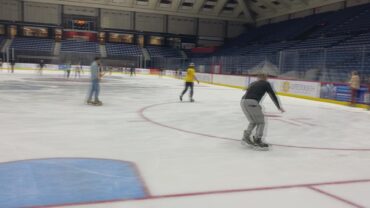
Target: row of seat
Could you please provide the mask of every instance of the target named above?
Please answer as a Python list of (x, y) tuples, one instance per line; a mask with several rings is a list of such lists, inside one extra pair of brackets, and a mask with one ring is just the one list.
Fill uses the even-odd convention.
[(62, 40), (61, 45), (61, 52), (69, 52), (88, 53), (98, 54), (100, 53), (99, 48), (99, 44), (95, 42), (82, 41), (72, 40)]
[[(236, 70), (242, 67), (247, 70), (254, 66), (258, 61), (268, 60), (277, 64), (283, 72), (294, 71), (304, 72), (308, 70), (325, 68), (347, 72), (355, 69), (370, 74), (370, 23), (368, 20), (370, 17), (370, 4), (353, 7), (344, 10), (314, 15), (303, 18), (267, 25), (250, 30), (238, 37), (228, 42), (216, 53), (210, 56), (215, 56), (228, 57), (224, 59), (232, 59), (236, 56), (243, 56), (246, 63), (242, 63), (244, 60), (227, 63), (228, 67), (224, 67), (225, 63), (223, 61), (223, 69)], [(258, 57), (254, 60), (249, 60), (253, 57)], [(280, 57), (277, 62), (276, 56)]]
[(180, 58), (182, 57), (180, 51), (178, 49), (165, 47), (151, 46), (147, 46), (149, 47), (146, 47), (151, 57), (165, 57)]
[(12, 42), (10, 48), (14, 49), (18, 52), (19, 51), (26, 53), (34, 54), (41, 53), (45, 54), (49, 54), (51, 55), (54, 48), (55, 42), (51, 39), (47, 39), (29, 38), (15, 38)]
[(106, 46), (106, 48), (108, 56), (141, 56), (143, 55), (142, 51), (140, 47), (136, 45), (123, 44), (111, 43), (107, 43)]
[[(277, 23), (265, 25), (254, 29), (249, 29), (247, 32), (232, 40), (227, 42), (216, 55), (246, 55), (250, 53), (263, 52), (269, 53), (291, 48), (296, 49), (322, 47), (326, 48), (339, 44), (348, 38), (350, 39), (352, 34), (347, 34), (350, 32), (364, 32), (364, 30), (370, 31), (370, 23), (368, 20), (370, 17), (370, 4), (352, 7), (339, 11), (312, 15), (303, 18), (295, 19)], [(281, 47), (279, 46), (280, 42), (288, 43)], [(259, 48), (269, 48), (270, 49), (264, 51)], [(276, 47), (269, 45), (278, 43)], [(298, 43), (292, 43), (292, 41), (297, 41)]]
[[(32, 38), (18, 37), (14, 38), (10, 47), (11, 48), (16, 50), (18, 54), (22, 53), (23, 54), (28, 52), (32, 54), (43, 53), (43, 55), (52, 55), (55, 45), (55, 41), (51, 39), (37, 38)], [(61, 45), (61, 52), (85, 53), (100, 54), (99, 44), (96, 42), (83, 41), (73, 40), (62, 40)], [(112, 43), (106, 43), (107, 56), (142, 56), (143, 54), (142, 49), (137, 45), (124, 44)], [(149, 52), (152, 57), (181, 57), (180, 50), (166, 47), (147, 46)], [(0, 44), (5, 37), (0, 36)]]

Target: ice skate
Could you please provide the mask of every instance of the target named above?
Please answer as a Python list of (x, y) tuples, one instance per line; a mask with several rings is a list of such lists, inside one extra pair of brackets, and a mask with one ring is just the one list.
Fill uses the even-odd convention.
[(104, 104), (102, 102), (98, 100), (97, 101), (93, 101), (89, 100), (87, 102), (88, 105), (98, 106), (102, 106)]
[(251, 138), (250, 137), (250, 136), (244, 133), (244, 135), (242, 139), (241, 144), (245, 146), (249, 146), (250, 147), (255, 146), (255, 144)]
[(261, 138), (255, 138), (254, 136), (254, 145), (255, 149), (263, 151), (267, 151), (269, 150), (269, 146), (268, 144), (263, 142)]
[(104, 105), (103, 104), (100, 100), (97, 100), (93, 102), (93, 105), (100, 106)]

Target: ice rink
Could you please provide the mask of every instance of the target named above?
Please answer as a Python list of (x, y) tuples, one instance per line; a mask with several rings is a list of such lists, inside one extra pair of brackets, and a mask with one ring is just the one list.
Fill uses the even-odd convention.
[(279, 97), (287, 113), (280, 114), (267, 96), (262, 103), (267, 117), (266, 142), (272, 144), (271, 150), (266, 152), (252, 150), (239, 144), (242, 134), (248, 123), (241, 110), (239, 103), (244, 91), (237, 89), (201, 84), (195, 87), (195, 103), (179, 102), (178, 97), (183, 88), (183, 81), (164, 77), (141, 75), (134, 77), (117, 74), (105, 77), (102, 84), (101, 96), (104, 106), (98, 107), (84, 104), (89, 85), (88, 75), (81, 79), (65, 79), (62, 74), (49, 72), (40, 77), (34, 72), (18, 72), (12, 75), (3, 70), (0, 74), (0, 188), (0, 208), (37, 207), (135, 208), (269, 208), (273, 207), (296, 208), (359, 208), (370, 207), (370, 112), (360, 109), (286, 97)]

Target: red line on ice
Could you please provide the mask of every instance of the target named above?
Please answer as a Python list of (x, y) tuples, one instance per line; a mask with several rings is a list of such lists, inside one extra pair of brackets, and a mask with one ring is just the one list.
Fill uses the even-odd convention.
[(341, 197), (335, 195), (330, 193), (317, 188), (315, 187), (310, 186), (306, 187), (308, 188), (323, 195), (325, 195), (329, 197), (342, 202), (350, 205), (356, 208), (364, 208), (366, 207), (357, 204)]
[[(198, 192), (180, 193), (176, 194), (158, 195), (154, 195), (143, 198), (136, 199), (118, 200), (120, 199), (115, 200), (105, 201), (92, 202), (73, 204), (53, 205), (47, 206), (29, 207), (32, 208), (49, 208), (53, 207), (72, 206), (82, 205), (97, 204), (101, 204), (118, 202), (141, 201), (153, 200), (160, 199), (179, 198), (199, 196), (213, 195), (226, 194), (238, 193), (251, 192), (261, 191), (276, 190), (290, 189), (299, 188), (307, 188), (311, 189), (313, 187), (322, 186), (339, 185), (359, 183), (370, 183), (370, 179), (365, 179), (361, 180), (355, 180), (341, 181), (325, 182), (319, 183), (297, 184), (293, 185), (271, 186), (251, 188), (240, 189), (220, 190), (210, 191)], [(357, 205), (357, 208), (364, 208), (364, 207)], [(341, 198), (337, 197), (337, 201)], [(346, 202), (351, 203), (353, 202), (350, 202), (346, 200)], [(355, 205), (354, 203), (350, 205)], [(343, 201), (343, 199), (339, 201)]]
[[(146, 116), (145, 116), (144, 112), (149, 109), (157, 106), (173, 104), (177, 103), (179, 102), (169, 102), (167, 103), (163, 103), (155, 104), (144, 107), (138, 111), (139, 115), (145, 120), (153, 124), (167, 128), (195, 135), (203, 136), (205, 137), (219, 139), (233, 141), (240, 141), (239, 139), (235, 139), (231, 138), (218, 136), (202, 133), (186, 130), (170, 126), (153, 120)], [(304, 146), (292, 145), (278, 144), (270, 143), (271, 145), (279, 147), (291, 148), (302, 149), (323, 150), (336, 151), (370, 151), (370, 148), (344, 148), (318, 147)], [(286, 120), (276, 119), (278, 118), (273, 118), (273, 120), (280, 120), (286, 122), (288, 122)], [(292, 121), (288, 123), (292, 124)], [(299, 124), (294, 124), (297, 125)]]

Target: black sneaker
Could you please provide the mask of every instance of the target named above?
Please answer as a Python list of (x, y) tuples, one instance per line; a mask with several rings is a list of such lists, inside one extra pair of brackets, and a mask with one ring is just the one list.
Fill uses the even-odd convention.
[(182, 96), (179, 96), (180, 101), (184, 100), (183, 99)]
[(192, 98), (191, 97), (190, 102), (194, 102), (196, 101)]

